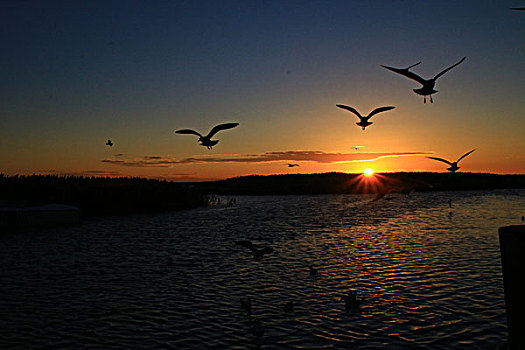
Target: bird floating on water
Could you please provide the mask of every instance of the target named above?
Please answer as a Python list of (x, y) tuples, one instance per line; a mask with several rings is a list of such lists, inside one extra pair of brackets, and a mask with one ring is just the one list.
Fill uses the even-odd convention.
[(248, 315), (251, 315), (252, 307), (252, 300), (250, 296), (246, 297), (248, 298), (240, 298), (240, 300), (241, 308), (246, 311)]
[(250, 330), (253, 335), (258, 338), (260, 338), (264, 335), (265, 331), (265, 327), (263, 327), (262, 322), (258, 319), (254, 319), (253, 324)]
[(292, 168), (293, 167), (299, 166), (299, 164), (292, 163), (288, 163), (288, 167)]
[(210, 139), (219, 131), (233, 128), (239, 125), (239, 123), (226, 123), (224, 124), (220, 124), (212, 128), (208, 135), (204, 136), (198, 132), (194, 130), (190, 129), (183, 129), (175, 131), (175, 133), (182, 134), (190, 134), (199, 136), (198, 142), (200, 142), (200, 145), (207, 147), (210, 151), (219, 141)]
[(245, 247), (251, 250), (253, 254), (255, 260), (259, 260), (266, 254), (271, 253), (275, 250), (274, 249), (268, 246), (258, 249), (254, 246), (252, 242), (248, 240), (243, 240), (239, 241), (236, 241), (235, 244)]
[(433, 103), (432, 94), (436, 93), (439, 91), (434, 89), (437, 79), (444, 74), (464, 61), (467, 57), (463, 57), (460, 61), (442, 71), (432, 78), (430, 79), (425, 79), (414, 73), (408, 70), (422, 63), (421, 61), (406, 68), (397, 68), (391, 67), (384, 65), (380, 65), (389, 70), (402, 75), (408, 78), (416, 81), (422, 85), (422, 87), (417, 89), (412, 90), (417, 94), (424, 96), (424, 103), (426, 103), (426, 96), (430, 96), (430, 102)]
[(312, 277), (317, 277), (318, 273), (318, 270), (311, 265), (309, 267), (309, 276)]
[(352, 309), (357, 309), (364, 300), (365, 299), (357, 299), (357, 291), (349, 291), (348, 294), (341, 297), (341, 301), (345, 301), (345, 311), (349, 311)]
[(470, 151), (461, 156), (457, 161), (453, 162), (451, 162), (442, 158), (434, 157), (427, 157), (427, 158), (443, 162), (449, 165), (451, 166), (447, 169), (447, 170), (453, 173), (454, 173), (461, 168), (457, 166), (460, 160), (461, 160), (476, 150), (474, 149)]
[(286, 302), (284, 306), (284, 312), (287, 313), (293, 313), (294, 309), (294, 302), (295, 301), (291, 300), (287, 302)]
[(366, 116), (362, 116), (357, 110), (352, 107), (340, 104), (336, 104), (337, 107), (347, 110), (355, 114), (360, 120), (360, 121), (356, 123), (357, 125), (362, 127), (362, 130), (365, 130), (365, 128), (373, 123), (368, 121), (371, 117), (378, 113), (390, 110), (396, 108), (392, 106), (381, 107), (374, 109), (370, 114)]
[(105, 145), (106, 145), (110, 147), (114, 146), (113, 145), (112, 141), (108, 139)]

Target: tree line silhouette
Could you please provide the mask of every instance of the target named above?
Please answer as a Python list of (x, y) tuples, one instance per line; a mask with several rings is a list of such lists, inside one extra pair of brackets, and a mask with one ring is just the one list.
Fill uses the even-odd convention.
[(525, 175), (505, 175), (481, 173), (438, 173), (404, 172), (379, 174), (369, 178), (360, 174), (334, 173), (267, 175), (253, 175), (206, 182), (182, 183), (135, 177), (92, 177), (45, 175), (21, 175), (9, 176), (0, 173), (0, 206), (27, 206), (51, 203), (60, 203), (74, 205), (80, 208), (84, 217), (155, 212), (187, 209), (212, 205), (215, 199), (214, 195), (282, 195), (305, 194), (350, 194), (373, 193), (377, 194), (396, 193), (408, 194), (412, 192), (435, 191), (510, 189), (525, 189)]
[(73, 205), (80, 208), (83, 216), (98, 216), (152, 212), (187, 209), (208, 205), (210, 198), (199, 189), (179, 183), (134, 177), (121, 177), (115, 178), (47, 175), (9, 176), (0, 173), (0, 205), (18, 206), (22, 207), (52, 203), (60, 203)]
[(251, 175), (210, 182), (194, 183), (198, 188), (202, 188), (203, 192), (228, 195), (275, 195), (298, 194), (354, 194), (391, 192), (408, 193), (412, 191), (420, 192), (425, 191), (483, 190), (500, 189), (516, 189), (525, 188), (525, 175), (505, 175), (482, 173), (456, 173), (402, 172), (378, 174), (368, 179), (361, 174), (333, 173), (305, 174), (263, 175)]

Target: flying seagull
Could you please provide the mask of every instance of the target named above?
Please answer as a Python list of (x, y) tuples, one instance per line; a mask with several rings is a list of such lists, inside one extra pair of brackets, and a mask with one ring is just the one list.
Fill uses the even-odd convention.
[(426, 96), (430, 96), (430, 102), (433, 103), (432, 94), (439, 92), (438, 90), (434, 90), (435, 85), (438, 78), (450, 70), (464, 61), (467, 57), (463, 57), (460, 61), (442, 71), (432, 78), (430, 79), (424, 79), (418, 75), (414, 73), (409, 71), (409, 69), (418, 65), (422, 62), (421, 61), (406, 68), (395, 68), (383, 65), (381, 66), (389, 70), (402, 75), (408, 78), (416, 81), (422, 85), (422, 87), (418, 89), (412, 89), (417, 94), (424, 96), (424, 103), (426, 103)]
[(273, 253), (274, 249), (268, 246), (265, 247), (260, 249), (255, 248), (255, 247), (251, 241), (247, 240), (243, 240), (239, 241), (236, 241), (235, 244), (245, 247), (251, 250), (256, 261), (260, 260), (264, 255), (268, 253)]
[(293, 167), (299, 166), (299, 164), (288, 163), (288, 167), (292, 168)]
[(188, 129), (184, 129), (175, 131), (175, 133), (182, 134), (191, 134), (199, 136), (198, 142), (203, 146), (207, 147), (210, 151), (219, 141), (210, 139), (219, 131), (233, 128), (239, 125), (239, 123), (224, 123), (226, 124), (221, 124), (214, 127), (212, 129), (206, 136), (201, 135), (201, 134), (194, 130)]
[(447, 169), (447, 170), (453, 173), (454, 173), (461, 168), (457, 166), (460, 160), (461, 160), (476, 150), (474, 149), (470, 151), (461, 156), (456, 162), (451, 162), (446, 160), (442, 158), (434, 157), (428, 157), (426, 158), (432, 159), (443, 162), (449, 165), (451, 166)]
[(336, 104), (337, 107), (347, 110), (355, 114), (360, 120), (360, 121), (356, 123), (357, 125), (362, 127), (362, 130), (365, 130), (365, 128), (373, 123), (368, 121), (371, 117), (378, 113), (390, 110), (396, 108), (392, 106), (381, 107), (374, 109), (370, 114), (366, 116), (362, 116), (357, 110), (352, 107), (340, 104)]
[(112, 141), (108, 139), (105, 145), (112, 147), (113, 145)]

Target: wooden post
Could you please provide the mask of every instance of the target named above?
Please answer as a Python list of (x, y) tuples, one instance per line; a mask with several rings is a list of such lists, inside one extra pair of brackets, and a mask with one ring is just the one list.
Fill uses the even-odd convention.
[(508, 344), (511, 349), (525, 349), (525, 225), (514, 225), (499, 228), (499, 236), (503, 277), (507, 320), (508, 336), (509, 334)]

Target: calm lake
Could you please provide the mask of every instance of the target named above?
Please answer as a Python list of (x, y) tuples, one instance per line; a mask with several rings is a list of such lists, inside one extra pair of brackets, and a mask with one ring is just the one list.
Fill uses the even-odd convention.
[[(237, 203), (179, 212), (91, 220), (75, 226), (0, 235), (0, 349), (54, 348), (59, 349), (165, 349), (343, 349), (412, 348), (445, 349), (498, 349), (507, 338), (506, 318), (497, 227), (522, 223), (521, 216), (525, 214), (525, 190), (500, 190), (496, 191), (413, 193), (409, 196), (395, 194), (374, 202), (372, 195), (256, 196), (221, 197), (223, 203), (233, 198)], [(256, 261), (248, 249), (235, 244), (235, 240), (250, 240), (258, 247), (270, 246), (275, 250)], [(359, 308), (346, 311), (341, 297), (354, 289), (364, 301)], [(240, 298), (252, 297), (252, 315), (241, 308)], [(284, 313), (284, 304), (294, 300), (294, 311)], [(316, 278), (309, 275), (309, 265), (318, 270)], [(259, 322), (262, 334), (253, 334)]]

